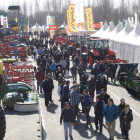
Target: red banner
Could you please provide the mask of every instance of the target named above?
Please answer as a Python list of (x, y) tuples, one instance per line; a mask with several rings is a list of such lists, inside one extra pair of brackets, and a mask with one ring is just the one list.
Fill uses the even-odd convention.
[(94, 26), (94, 28), (101, 28), (101, 24), (99, 23), (95, 23)]
[(65, 27), (66, 33), (67, 31), (67, 36), (71, 36), (72, 35), (68, 27)]
[(50, 25), (49, 28), (49, 30), (52, 30), (57, 31), (58, 29), (58, 25)]

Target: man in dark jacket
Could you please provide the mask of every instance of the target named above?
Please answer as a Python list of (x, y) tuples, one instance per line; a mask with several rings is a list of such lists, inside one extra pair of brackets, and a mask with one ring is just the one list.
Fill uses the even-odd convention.
[[(102, 129), (103, 119), (103, 115), (102, 111), (103, 113), (103, 109), (105, 105), (105, 104), (102, 100), (102, 99), (101, 95), (97, 95), (96, 98), (96, 102), (94, 106), (95, 120), (95, 124), (96, 128), (95, 132), (97, 132), (100, 127), (100, 133), (101, 135), (102, 133)], [(100, 126), (99, 128), (98, 126), (98, 120), (99, 122)]]
[(56, 70), (57, 72), (59, 67), (60, 67), (62, 71), (62, 66), (59, 61), (56, 66)]
[(86, 71), (88, 61), (87, 56), (84, 55), (82, 59), (85, 69)]
[(96, 82), (96, 95), (99, 94), (101, 94), (101, 90), (103, 86), (103, 84), (101, 80), (100, 81), (100, 76), (98, 75)]
[(36, 61), (37, 61), (37, 65), (39, 68), (41, 60), (41, 56), (39, 55)]
[(65, 108), (64, 107), (65, 102), (69, 102), (69, 89), (70, 81), (66, 81), (66, 85), (63, 86), (63, 93), (61, 101), (61, 109)]
[(51, 102), (53, 102), (52, 97), (52, 92), (54, 88), (54, 85), (53, 80), (50, 73), (46, 74), (48, 75), (48, 79), (50, 88), (51, 97), (50, 101), (51, 99)]
[(97, 65), (94, 66), (96, 67), (92, 69), (91, 74), (95, 76), (95, 82), (97, 79), (98, 74), (99, 76), (99, 67), (98, 69)]
[(58, 80), (59, 76), (59, 74), (62, 74), (64, 77), (63, 72), (60, 67), (58, 67), (58, 71), (56, 73), (56, 80)]
[(128, 138), (129, 136), (129, 131), (131, 128), (131, 122), (133, 121), (133, 117), (132, 110), (131, 110), (129, 105), (127, 104), (126, 103), (125, 108), (121, 113), (120, 117), (121, 125), (122, 136), (126, 138), (124, 139), (126, 140), (130, 139)]
[(99, 66), (100, 74), (101, 78), (102, 77), (105, 71), (105, 65), (103, 61), (102, 62)]
[(70, 107), (68, 102), (65, 103), (65, 108), (62, 110), (60, 118), (60, 123), (62, 126), (62, 119), (64, 124), (65, 139), (66, 140), (68, 140), (68, 128), (69, 130), (69, 134), (70, 140), (73, 140), (72, 133), (72, 126), (75, 121), (75, 116), (74, 112)]
[(81, 81), (84, 83), (82, 84), (87, 86), (88, 75), (87, 75), (86, 71), (82, 72), (84, 73), (81, 78)]
[(42, 84), (45, 98), (45, 105), (47, 108), (50, 100), (51, 103), (51, 91), (48, 79), (48, 77), (46, 77)]
[(81, 63), (80, 61), (80, 65), (77, 66), (79, 67), (77, 67), (80, 79), (81, 82), (81, 77), (82, 77), (84, 70), (85, 72), (85, 68), (82, 61)]
[(106, 105), (107, 103), (108, 105), (108, 100), (110, 97), (111, 96), (106, 93), (106, 89), (104, 88), (100, 91), (102, 92), (101, 95), (102, 99)]
[(62, 85), (62, 83), (64, 79), (62, 74), (60, 72), (58, 80), (58, 87), (61, 83)]
[(71, 67), (71, 71), (73, 79), (74, 80), (78, 81), (77, 80), (77, 68), (74, 62), (73, 67)]
[[(118, 105), (119, 111), (120, 115), (125, 108), (125, 99), (123, 98), (119, 101), (122, 102)], [(120, 129), (121, 127), (121, 119), (120, 121)], [(124, 139), (124, 135), (122, 135), (123, 140)], [(121, 130), (122, 134), (123, 134), (122, 128)], [(119, 118), (120, 120), (120, 117)]]
[(91, 78), (88, 82), (88, 87), (89, 93), (94, 101), (94, 97), (95, 87), (95, 76), (91, 76)]

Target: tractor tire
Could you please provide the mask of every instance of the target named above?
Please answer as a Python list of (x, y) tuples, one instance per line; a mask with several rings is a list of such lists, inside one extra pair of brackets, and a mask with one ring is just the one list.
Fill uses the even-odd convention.
[(4, 112), (1, 106), (0, 109), (0, 140), (3, 140), (5, 136), (6, 130), (6, 122)]

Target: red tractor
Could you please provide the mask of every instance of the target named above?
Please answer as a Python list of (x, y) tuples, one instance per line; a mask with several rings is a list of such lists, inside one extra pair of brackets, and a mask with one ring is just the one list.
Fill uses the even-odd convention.
[(101, 61), (105, 61), (103, 62), (108, 63), (109, 60), (111, 60), (115, 63), (124, 62), (122, 63), (127, 63), (127, 61), (125, 60), (121, 60), (118, 58), (116, 58), (115, 52), (113, 50), (109, 49), (109, 40), (105, 39), (91, 39), (90, 43), (91, 49), (92, 50), (88, 50), (89, 62), (91, 66), (93, 64), (95, 60)]

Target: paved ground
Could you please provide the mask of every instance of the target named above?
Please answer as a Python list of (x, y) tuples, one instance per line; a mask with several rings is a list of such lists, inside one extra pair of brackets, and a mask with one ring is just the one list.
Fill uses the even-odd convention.
[[(53, 92), (53, 96), (54, 104), (52, 104), (48, 107), (46, 108), (44, 104), (44, 95), (40, 95), (41, 105), (41, 106), (43, 113), (45, 128), (46, 132), (47, 140), (64, 140), (64, 133), (63, 126), (61, 126), (59, 122), (60, 118), (60, 114), (61, 112), (59, 98), (57, 94), (57, 90), (58, 86), (57, 82), (54, 79), (54, 82), (55, 88)], [(110, 84), (109, 86), (108, 84), (108, 93), (114, 100), (115, 104), (117, 104), (118, 105), (120, 101), (119, 101), (123, 96), (126, 100), (126, 103), (130, 104), (133, 110), (134, 120), (132, 123), (132, 128), (130, 132), (130, 139), (133, 140), (140, 140), (139, 135), (140, 129), (140, 125), (138, 125), (140, 121), (140, 112), (139, 108), (140, 104), (140, 100), (136, 99), (132, 96), (122, 87), (115, 86)], [(94, 110), (92, 106), (91, 112), (90, 112), (92, 124), (90, 127), (86, 128), (85, 123), (85, 116), (82, 114), (80, 114), (80, 118), (78, 119), (79, 125), (73, 127), (73, 136), (75, 140), (85, 140), (89, 139), (106, 140), (108, 139), (108, 135), (107, 128), (104, 123), (103, 128), (103, 135), (100, 136), (99, 133), (95, 133), (94, 130), (95, 130), (94, 117)], [(121, 136), (121, 132), (119, 126), (119, 119), (117, 119), (116, 124), (115, 140), (119, 139)], [(72, 79), (70, 78), (71, 83), (72, 83)], [(66, 79), (69, 79), (67, 76)]]

